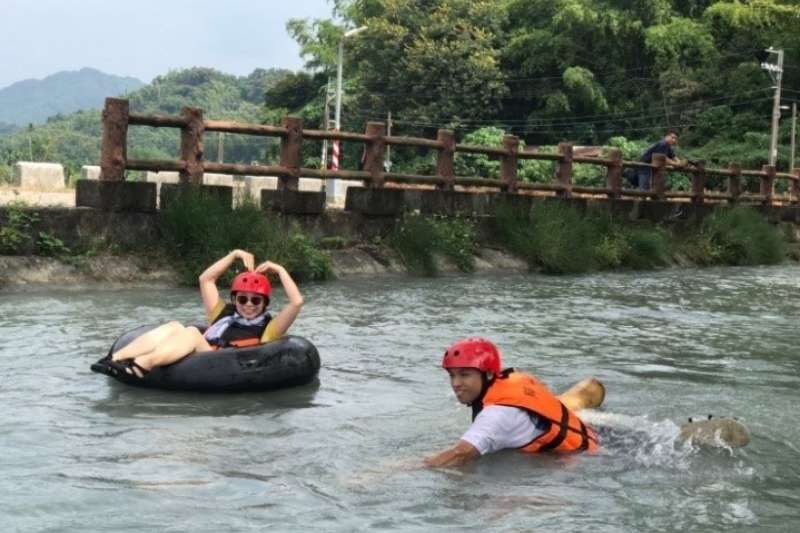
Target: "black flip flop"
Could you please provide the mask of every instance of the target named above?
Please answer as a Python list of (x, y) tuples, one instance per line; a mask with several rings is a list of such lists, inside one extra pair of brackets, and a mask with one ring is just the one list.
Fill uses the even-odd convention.
[[(130, 359), (123, 362), (110, 360), (107, 363), (110, 368), (113, 369), (115, 375), (122, 373), (141, 379), (149, 373), (150, 371), (137, 363), (132, 359)], [(137, 374), (136, 370), (140, 371), (141, 375)]]

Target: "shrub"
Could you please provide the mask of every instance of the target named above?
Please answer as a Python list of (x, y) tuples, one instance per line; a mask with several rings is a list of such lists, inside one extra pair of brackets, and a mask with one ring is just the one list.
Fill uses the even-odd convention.
[(553, 273), (584, 272), (594, 267), (594, 252), (591, 248), (600, 242), (593, 242), (587, 251), (587, 245), (592, 239), (592, 231), (577, 211), (570, 207), (556, 202), (546, 201), (535, 205), (531, 213), (512, 206), (499, 206), (494, 220), (495, 232), (502, 242), (514, 253), (526, 259), (531, 269), (539, 268), (546, 272)]
[(698, 232), (688, 237), (684, 245), (687, 255), (698, 264), (719, 265), (742, 265), (775, 264), (781, 262), (786, 256), (786, 243), (780, 231), (768, 223), (762, 215), (748, 207), (741, 206), (732, 208), (719, 208), (703, 221)]
[(477, 238), (474, 223), (462, 217), (432, 217), (434, 232), (437, 238), (442, 253), (453, 261), (462, 272), (473, 272), (475, 267), (474, 258), (477, 251)]
[(462, 217), (428, 217), (413, 213), (405, 213), (389, 237), (389, 244), (398, 252), (409, 271), (418, 275), (435, 276), (438, 272), (434, 255), (439, 252), (450, 258), (461, 271), (470, 272), (474, 270), (474, 255), (477, 249), (477, 241), (474, 223)]
[(0, 229), (0, 253), (5, 254), (16, 254), (23, 253), (33, 244), (33, 239), (30, 233), (32, 224), (38, 220), (37, 214), (26, 212), (25, 208), (29, 206), (23, 201), (12, 201), (7, 206), (7, 221)]
[(626, 250), (621, 263), (633, 269), (647, 269), (667, 265), (670, 260), (671, 236), (665, 230), (655, 227), (644, 227), (630, 229), (626, 231), (625, 239), (627, 244)]
[(602, 268), (616, 268), (620, 267), (630, 251), (630, 247), (627, 241), (621, 233), (610, 233), (602, 236), (594, 251), (598, 265)]
[(539, 269), (547, 273), (560, 274), (625, 267), (637, 269), (650, 268), (667, 264), (669, 257), (670, 242), (669, 235), (663, 230), (645, 226), (631, 229), (620, 224), (607, 214), (600, 212), (590, 212), (583, 214), (574, 208), (559, 202), (546, 201), (533, 207), (532, 215), (508, 206), (502, 206), (497, 210), (494, 222), (495, 234), (512, 252), (526, 259), (531, 269)]
[(559, 274), (587, 272), (597, 267), (595, 249), (601, 237), (590, 218), (582, 216), (577, 210), (560, 202), (544, 202), (534, 207), (532, 215), (532, 235), (533, 257), (544, 272)]
[(399, 254), (410, 273), (420, 275), (433, 276), (437, 274), (437, 269), (434, 256), (436, 249), (436, 238), (429, 220), (421, 215), (406, 213), (389, 238), (389, 243)]
[[(250, 199), (233, 209), (222, 205), (214, 198), (197, 191), (189, 190), (177, 195), (162, 215), (161, 228), (164, 238), (165, 251), (176, 263), (185, 283), (194, 285), (198, 276), (214, 258), (222, 256), (232, 249), (240, 248), (250, 251), (260, 260), (269, 260), (282, 264), (298, 281), (325, 279), (332, 277), (332, 269), (329, 258), (297, 227), (290, 227), (278, 216), (265, 213)], [(234, 273), (228, 273), (223, 282), (229, 281)]]
[(497, 206), (492, 223), (493, 232), (497, 239), (513, 253), (525, 259), (532, 270), (535, 265), (532, 243), (533, 233), (528, 212), (511, 205), (501, 205)]
[(36, 242), (37, 249), (40, 255), (49, 256), (58, 256), (65, 255), (70, 253), (70, 249), (65, 246), (64, 242), (60, 239), (47, 232), (39, 232)]

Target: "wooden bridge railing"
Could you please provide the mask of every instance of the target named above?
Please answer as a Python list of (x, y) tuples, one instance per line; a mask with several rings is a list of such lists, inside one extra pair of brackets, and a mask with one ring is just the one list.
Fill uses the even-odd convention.
[[(619, 149), (611, 149), (607, 158), (575, 156), (571, 143), (559, 143), (557, 153), (552, 154), (518, 149), (519, 139), (512, 135), (504, 135), (502, 148), (457, 144), (452, 130), (439, 130), (436, 139), (388, 136), (383, 122), (368, 122), (364, 134), (346, 132), (303, 129), (301, 118), (284, 117), (280, 126), (258, 125), (216, 120), (204, 120), (202, 110), (185, 106), (180, 116), (174, 117), (130, 113), (128, 100), (107, 97), (104, 110), (101, 164), (101, 180), (123, 181), (126, 170), (155, 171), (178, 171), (182, 183), (201, 184), (203, 172), (279, 177), (278, 189), (297, 190), (299, 177), (352, 179), (361, 180), (369, 187), (382, 188), (387, 183), (426, 185), (453, 191), (456, 186), (493, 188), (512, 193), (543, 191), (565, 198), (577, 194), (602, 195), (612, 198), (630, 197), (660, 200), (689, 200), (696, 203), (727, 201), (747, 201), (771, 204), (778, 200), (800, 205), (800, 169), (794, 169), (792, 174), (777, 172), (774, 166), (765, 166), (760, 170), (744, 170), (734, 162), (726, 169), (707, 168), (702, 161), (688, 167), (673, 167), (666, 164), (665, 156), (656, 153), (651, 164), (623, 160)], [(280, 165), (256, 165), (217, 163), (204, 160), (203, 134), (210, 131), (280, 138)], [(127, 131), (129, 125), (180, 128), (181, 146), (179, 160), (139, 160), (127, 158)], [(307, 140), (319, 141), (324, 139), (364, 143), (363, 170), (332, 170), (301, 167), (303, 142)], [(436, 175), (419, 175), (385, 172), (383, 166), (386, 146), (427, 147), (437, 151)], [(489, 155), (500, 159), (500, 179), (456, 176), (454, 161), (456, 153)], [(556, 166), (554, 183), (523, 182), (518, 179), (518, 162), (525, 159), (552, 161)], [(574, 164), (588, 164), (606, 167), (606, 187), (579, 186), (573, 183)], [(623, 171), (624, 167), (652, 169), (651, 188), (647, 191), (623, 188)], [(685, 172), (692, 177), (691, 191), (667, 191), (666, 176), (668, 172)], [(727, 178), (726, 192), (706, 192), (706, 186), (711, 176)], [(744, 194), (741, 180), (755, 177), (760, 183), (759, 194)], [(788, 195), (777, 199), (774, 193), (776, 179), (789, 181)]]

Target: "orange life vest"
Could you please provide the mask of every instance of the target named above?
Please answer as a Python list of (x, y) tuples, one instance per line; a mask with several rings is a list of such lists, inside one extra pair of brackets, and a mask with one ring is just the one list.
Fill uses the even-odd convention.
[(234, 340), (228, 341), (228, 345), (233, 347), (240, 348), (254, 346), (262, 343), (261, 338), (257, 337), (251, 337), (249, 338), (245, 338)]
[(260, 337), (248, 337), (234, 340), (226, 341), (224, 345), (210, 344), (212, 352), (220, 349), (233, 347), (234, 348), (242, 348), (254, 346), (264, 343)]
[(547, 451), (562, 452), (598, 451), (598, 440), (595, 431), (589, 426), (585, 424), (571, 411), (543, 384), (531, 375), (508, 369), (497, 376), (489, 387), (482, 401), (483, 406), (499, 405), (516, 407), (530, 412), (550, 422), (550, 429), (518, 450), (528, 453)]

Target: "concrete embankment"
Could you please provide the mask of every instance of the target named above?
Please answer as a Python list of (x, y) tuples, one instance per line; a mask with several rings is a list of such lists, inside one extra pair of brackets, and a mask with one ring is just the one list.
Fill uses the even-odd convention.
[[(44, 232), (62, 241), (68, 250), (91, 252), (60, 258), (33, 256), (33, 247), (13, 256), (0, 255), (0, 288), (54, 284), (62, 285), (92, 283), (129, 284), (133, 283), (177, 285), (180, 277), (160, 252), (159, 213), (116, 212), (82, 208), (48, 207), (27, 210), (34, 217), (29, 231), (34, 235)], [(340, 210), (331, 210), (319, 216), (291, 216), (291, 222), (316, 239), (336, 237), (345, 247), (326, 251), (331, 260), (335, 276), (341, 278), (364, 276), (405, 274), (406, 270), (397, 254), (386, 246), (372, 244), (376, 237), (385, 236), (393, 227), (395, 219), (391, 217), (368, 217)], [(525, 262), (501, 250), (483, 247), (476, 258), (476, 271), (524, 271), (528, 268)], [(439, 258), (439, 270), (444, 273), (456, 272), (457, 268), (445, 259)], [(0, 207), (0, 221), (6, 216)]]
[[(178, 284), (179, 276), (163, 256), (160, 243), (159, 212), (118, 212), (84, 208), (67, 208), (51, 207), (27, 209), (32, 219), (29, 230), (32, 235), (46, 234), (63, 242), (63, 246), (78, 254), (59, 259), (36, 256), (34, 248), (17, 250), (20, 255), (0, 257), (0, 288), (54, 284), (107, 283)], [(392, 249), (380, 244), (396, 224), (397, 216), (369, 216), (356, 212), (330, 209), (319, 215), (285, 215), (293, 225), (298, 225), (305, 233), (318, 240), (334, 238), (342, 247), (328, 250), (335, 276), (341, 278), (358, 276), (397, 275), (405, 274), (405, 267)], [(634, 201), (596, 202), (581, 199), (570, 202), (580, 209), (607, 209), (623, 220), (634, 222), (641, 219), (670, 224), (694, 223), (709, 211), (709, 207), (661, 202), (638, 202)], [(492, 230), (488, 217), (478, 217), (477, 229), (481, 248), (475, 260), (477, 272), (519, 272), (528, 270), (524, 261), (496, 248), (493, 244)], [(761, 208), (766, 217), (774, 223), (786, 225), (797, 238), (800, 208), (787, 207)], [(458, 271), (455, 266), (440, 258), (439, 270), (444, 273)], [(8, 210), (0, 206), (0, 224), (8, 219)], [(679, 257), (673, 257), (673, 263), (685, 267), (686, 261)], [(789, 256), (800, 256), (795, 249)]]
[[(63, 259), (34, 256), (0, 256), (0, 290), (14, 290), (54, 286), (81, 286), (89, 284), (116, 285), (152, 285), (175, 286), (180, 285), (180, 275), (163, 260), (128, 254), (115, 255), (101, 254), (91, 257), (79, 257)], [(339, 279), (370, 276), (397, 276), (406, 274), (406, 270), (394, 252), (387, 248), (370, 245), (358, 245), (350, 248), (329, 251), (335, 277)], [(483, 248), (475, 258), (476, 272), (527, 272), (527, 263), (501, 250)], [(457, 267), (443, 258), (439, 258), (439, 270), (444, 274), (458, 273)]]

